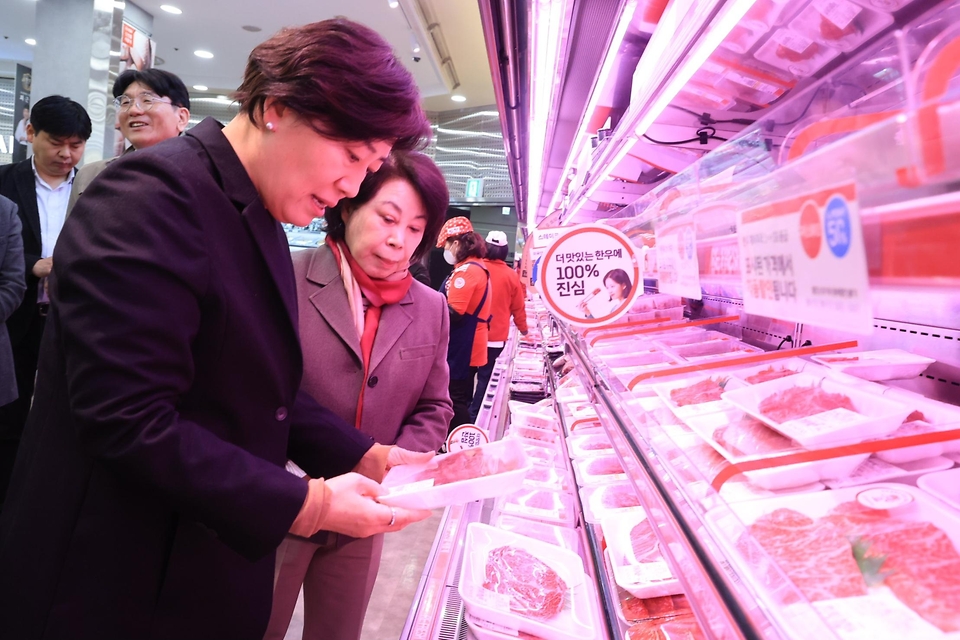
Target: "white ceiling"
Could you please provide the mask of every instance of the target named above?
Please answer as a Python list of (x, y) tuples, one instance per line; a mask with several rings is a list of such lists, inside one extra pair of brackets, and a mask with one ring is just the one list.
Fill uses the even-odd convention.
[[(365, 24), (376, 30), (392, 44), (398, 56), (413, 74), (424, 97), (423, 107), (430, 111), (442, 111), (495, 104), (493, 87), (476, 0), (400, 0), (400, 7), (392, 10), (386, 0), (266, 0), (137, 0), (136, 4), (154, 16), (153, 31), (157, 56), (163, 60), (162, 68), (179, 75), (189, 87), (196, 84), (208, 86), (210, 94), (228, 94), (239, 85), (247, 56), (251, 49), (284, 26), (299, 25), (336, 16), (344, 16)], [(34, 48), (24, 42), (25, 38), (35, 37), (35, 0), (3, 0), (0, 14), (0, 75), (13, 76), (16, 62), (30, 64)], [(430, 41), (423, 18), (417, 8), (418, 1), (425, 15), (438, 23), (461, 86), (453, 91), (451, 74), (442, 69), (435, 49)], [(161, 4), (171, 4), (183, 10), (181, 15), (173, 15), (159, 9)], [(193, 52), (198, 49), (210, 50), (216, 57), (207, 60), (196, 57)], [(414, 62), (413, 42), (420, 39), (420, 62)], [(466, 102), (456, 103), (449, 98), (453, 92), (467, 97)], [(260, 27), (261, 31), (253, 33), (241, 29), (245, 24)]]

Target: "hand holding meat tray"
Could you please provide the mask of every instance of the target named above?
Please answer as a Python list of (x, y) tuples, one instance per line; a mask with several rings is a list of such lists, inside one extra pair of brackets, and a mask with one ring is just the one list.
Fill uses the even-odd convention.
[(467, 529), (464, 556), (458, 590), (468, 613), (478, 619), (512, 631), (515, 636), (521, 631), (548, 640), (582, 640), (595, 637), (599, 619), (593, 605), (592, 583), (586, 578), (581, 557), (566, 549), (479, 523), (471, 523)]
[(505, 439), (477, 447), (434, 457), (428, 464), (399, 466), (391, 469), (381, 483), (386, 492), (378, 497), (379, 502), (392, 506), (417, 509), (433, 509), (502, 495), (519, 486), (530, 467), (522, 445), (517, 439)]
[(884, 437), (897, 429), (911, 411), (910, 407), (899, 402), (815, 375), (800, 373), (795, 375), (723, 393), (722, 398), (786, 436), (796, 441), (806, 448), (816, 448), (854, 444), (867, 439)]

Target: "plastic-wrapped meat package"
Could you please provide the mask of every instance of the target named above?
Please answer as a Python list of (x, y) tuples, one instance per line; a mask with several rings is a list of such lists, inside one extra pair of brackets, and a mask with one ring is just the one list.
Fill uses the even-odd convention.
[(483, 587), (497, 593), (509, 596), (509, 610), (524, 616), (547, 619), (554, 617), (561, 611), (568, 587), (556, 572), (543, 562), (525, 550), (511, 546), (503, 546), (491, 550), (487, 557)]
[(667, 618), (693, 614), (685, 595), (664, 596), (652, 598), (637, 598), (623, 591), (620, 599), (621, 611), (625, 620), (629, 622), (660, 618)]
[(437, 457), (437, 463), (435, 468), (426, 470), (415, 477), (412, 481), (434, 480), (434, 486), (438, 486), (469, 479), (493, 475), (501, 471), (500, 461), (495, 458), (483, 455), (483, 450), (479, 448), (472, 448)]
[(758, 408), (761, 414), (778, 423), (782, 423), (840, 408), (855, 412), (856, 410), (851, 399), (842, 393), (830, 393), (816, 387), (795, 386), (775, 393), (759, 402)]
[(758, 60), (779, 69), (784, 70), (799, 78), (810, 76), (840, 54), (836, 49), (819, 43), (806, 35), (798, 33), (790, 29), (781, 29), (776, 30), (754, 53), (754, 57)]
[(814, 0), (789, 23), (791, 29), (816, 41), (825, 46), (847, 52), (855, 50), (861, 43), (892, 23), (893, 19), (888, 14), (869, 10), (849, 0)]
[(795, 375), (798, 371), (784, 367), (778, 367), (774, 365), (770, 366), (754, 374), (744, 378), (745, 381), (751, 384), (757, 384), (768, 381), (790, 376)]
[(666, 619), (654, 619), (642, 621), (630, 627), (627, 631), (626, 636), (628, 640), (702, 640), (706, 638), (693, 615), (688, 614)]
[(630, 508), (641, 506), (640, 502), (632, 485), (623, 483), (604, 485), (601, 490), (602, 495), (601, 500), (601, 505), (606, 509)]
[(728, 377), (719, 376), (704, 379), (692, 385), (685, 387), (677, 388), (670, 391), (670, 399), (679, 407), (709, 402), (721, 400), (721, 395), (729, 379)]

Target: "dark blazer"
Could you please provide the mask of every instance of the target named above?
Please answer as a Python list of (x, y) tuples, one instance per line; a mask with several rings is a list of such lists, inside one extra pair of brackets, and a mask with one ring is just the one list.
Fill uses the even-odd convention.
[(21, 220), (26, 287), (22, 303), (6, 322), (12, 344), (17, 346), (26, 335), (29, 328), (39, 317), (39, 312), (36, 304), (39, 280), (32, 272), (35, 263), (41, 259), (42, 243), (39, 210), (37, 202), (36, 185), (31, 159), (0, 167), (0, 195), (7, 197), (18, 206), (17, 214)]
[(446, 361), (446, 349), (449, 338), (449, 316), (444, 296), (415, 280), (405, 297), (397, 304), (386, 305), (383, 309), (371, 354), (368, 376), (364, 379), (360, 343), (337, 261), (330, 248), (323, 246), (317, 249), (299, 251), (292, 255), (297, 281), (301, 336), (304, 353), (303, 389), (347, 421), (355, 424), (359, 393), (364, 388), (364, 401), (361, 430), (381, 444), (395, 444), (414, 451), (436, 451), (444, 440), (453, 411), (448, 391), (449, 371)]
[(260, 640), (270, 615), (275, 551), (297, 515), (306, 495), (306, 483), (283, 470), (289, 457), (314, 477), (330, 477), (352, 470), (373, 442), (299, 391), (302, 370), (293, 269), (281, 226), (264, 208), (251, 181), (216, 122), (209, 118), (184, 136), (114, 161), (91, 185), (67, 221), (55, 250), (51, 308), (43, 340), (36, 394), (0, 523), (0, 635), (12, 638), (169, 639), (212, 638)]
[(23, 251), (20, 220), (16, 214), (17, 206), (7, 198), (0, 196), (0, 406), (11, 402), (17, 398), (18, 392), (11, 346), (5, 321), (20, 305), (24, 296), (25, 284), (23, 261)]

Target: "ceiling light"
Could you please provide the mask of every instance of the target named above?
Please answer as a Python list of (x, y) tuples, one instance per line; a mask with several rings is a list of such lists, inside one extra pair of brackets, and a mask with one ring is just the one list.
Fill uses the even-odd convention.
[(182, 10), (172, 5), (165, 4), (160, 6), (161, 10), (171, 14), (178, 15), (182, 14)]
[(117, 0), (115, 0), (113, 3), (114, 8), (122, 11), (125, 10), (125, 2)]
[(460, 94), (454, 94), (451, 96), (451, 100), (455, 102), (464, 102), (466, 101), (466, 97)]
[(388, 0), (388, 6), (393, 9), (395, 9), (399, 7), (399, 1), (397, 0)]
[(193, 52), (195, 56), (206, 59), (210, 59), (214, 57), (214, 54), (208, 51), (204, 50), (197, 50)]
[(193, 85), (193, 89), (197, 90), (198, 91), (207, 91), (208, 87), (204, 85), (196, 84), (198, 85)]
[(25, 43), (32, 46), (36, 45), (36, 40), (33, 38), (26, 38), (25, 41)]

